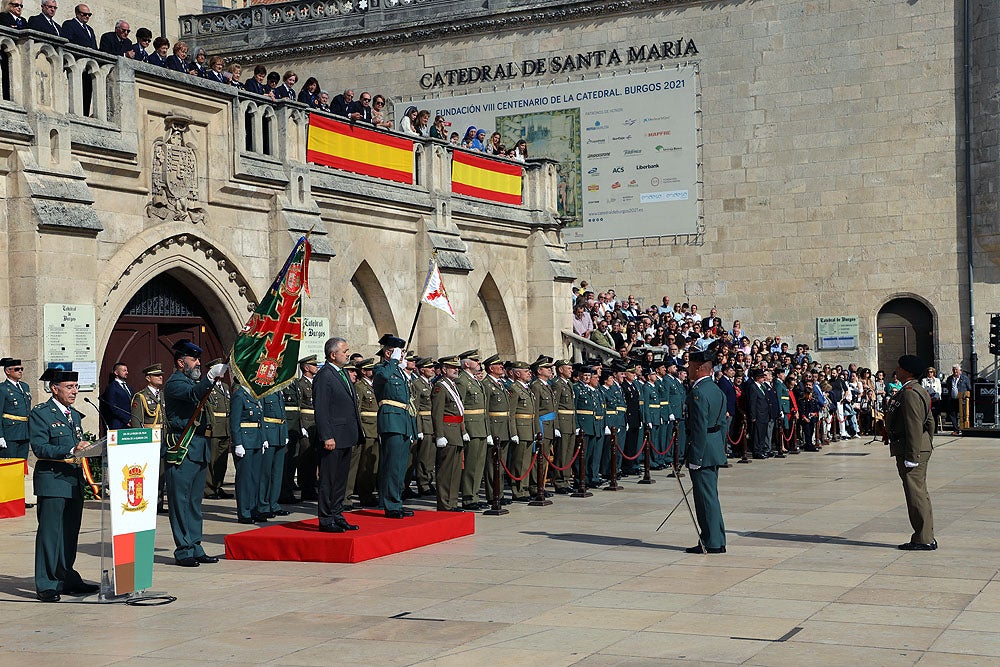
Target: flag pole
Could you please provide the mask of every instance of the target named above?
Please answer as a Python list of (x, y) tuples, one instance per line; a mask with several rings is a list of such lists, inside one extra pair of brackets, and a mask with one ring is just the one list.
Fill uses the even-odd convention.
[(413, 350), (412, 342), (412, 338), (415, 332), (419, 315), (423, 302), (419, 300), (415, 313), (408, 337), (406, 339), (406, 350)]

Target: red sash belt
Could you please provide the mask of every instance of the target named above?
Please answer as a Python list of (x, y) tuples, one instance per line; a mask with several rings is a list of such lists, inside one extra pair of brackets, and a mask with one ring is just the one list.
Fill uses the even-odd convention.
[(464, 419), (462, 415), (444, 415), (442, 419), (444, 423), (451, 424), (458, 424), (463, 423)]

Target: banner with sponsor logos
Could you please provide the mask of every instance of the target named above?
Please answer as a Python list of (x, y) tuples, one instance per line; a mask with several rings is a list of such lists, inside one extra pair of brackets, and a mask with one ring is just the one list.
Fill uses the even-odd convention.
[(518, 139), (526, 139), (530, 157), (549, 157), (559, 162), (559, 213), (570, 221), (563, 236), (568, 241), (620, 239), (696, 233), (698, 225), (698, 162), (696, 72), (692, 65), (647, 72), (553, 84), (517, 90), (490, 92), (412, 102), (450, 120), (453, 130), (464, 136), (468, 127), (500, 132), (503, 144), (511, 148)]

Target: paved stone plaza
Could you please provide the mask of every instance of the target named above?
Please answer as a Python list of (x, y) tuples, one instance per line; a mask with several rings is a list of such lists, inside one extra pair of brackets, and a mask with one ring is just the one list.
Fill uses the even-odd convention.
[[(682, 550), (695, 542), (688, 515), (679, 510), (658, 534), (654, 529), (680, 496), (675, 481), (658, 472), (654, 486), (637, 486), (632, 477), (618, 493), (598, 491), (589, 500), (560, 497), (546, 509), (516, 505), (506, 517), (478, 517), (475, 536), (359, 564), (221, 562), (191, 570), (174, 567), (166, 517), (160, 517), (154, 588), (178, 597), (171, 605), (147, 608), (67, 602), (46, 605), (35, 601), (32, 578), (35, 514), (0, 522), (0, 665), (192, 665), (268, 663), (287, 665), (588, 665), (742, 664), (753, 665), (992, 665), (1000, 661), (1000, 536), (1000, 469), (994, 464), (998, 439), (940, 437), (929, 478), (941, 550), (906, 554), (894, 546), (910, 537), (899, 482), (884, 446), (857, 440), (778, 461), (756, 462), (722, 471), (720, 484), (728, 536), (728, 555), (692, 556)], [(223, 535), (238, 530), (232, 501), (206, 501), (206, 551), (221, 555)], [(92, 508), (85, 513), (78, 568), (86, 579), (95, 579), (99, 569), (100, 514)]]

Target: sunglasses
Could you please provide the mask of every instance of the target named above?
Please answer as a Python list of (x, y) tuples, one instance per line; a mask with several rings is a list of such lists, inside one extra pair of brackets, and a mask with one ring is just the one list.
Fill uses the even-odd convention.
[(20, 8), (24, 6), (22, 4), (18, 4), (12, 3), (8, 5), (10, 6), (8, 7), (16, 8)]
[(371, 98), (366, 98), (362, 97), (360, 101), (363, 103), (369, 103), (371, 102)]
[(14, 372), (19, 372), (24, 370), (23, 367), (12, 367), (8, 369)]
[(385, 103), (381, 101), (375, 101), (374, 104), (374, 106), (384, 106)]
[(77, 12), (77, 14), (83, 17), (91, 17), (93, 13)]

